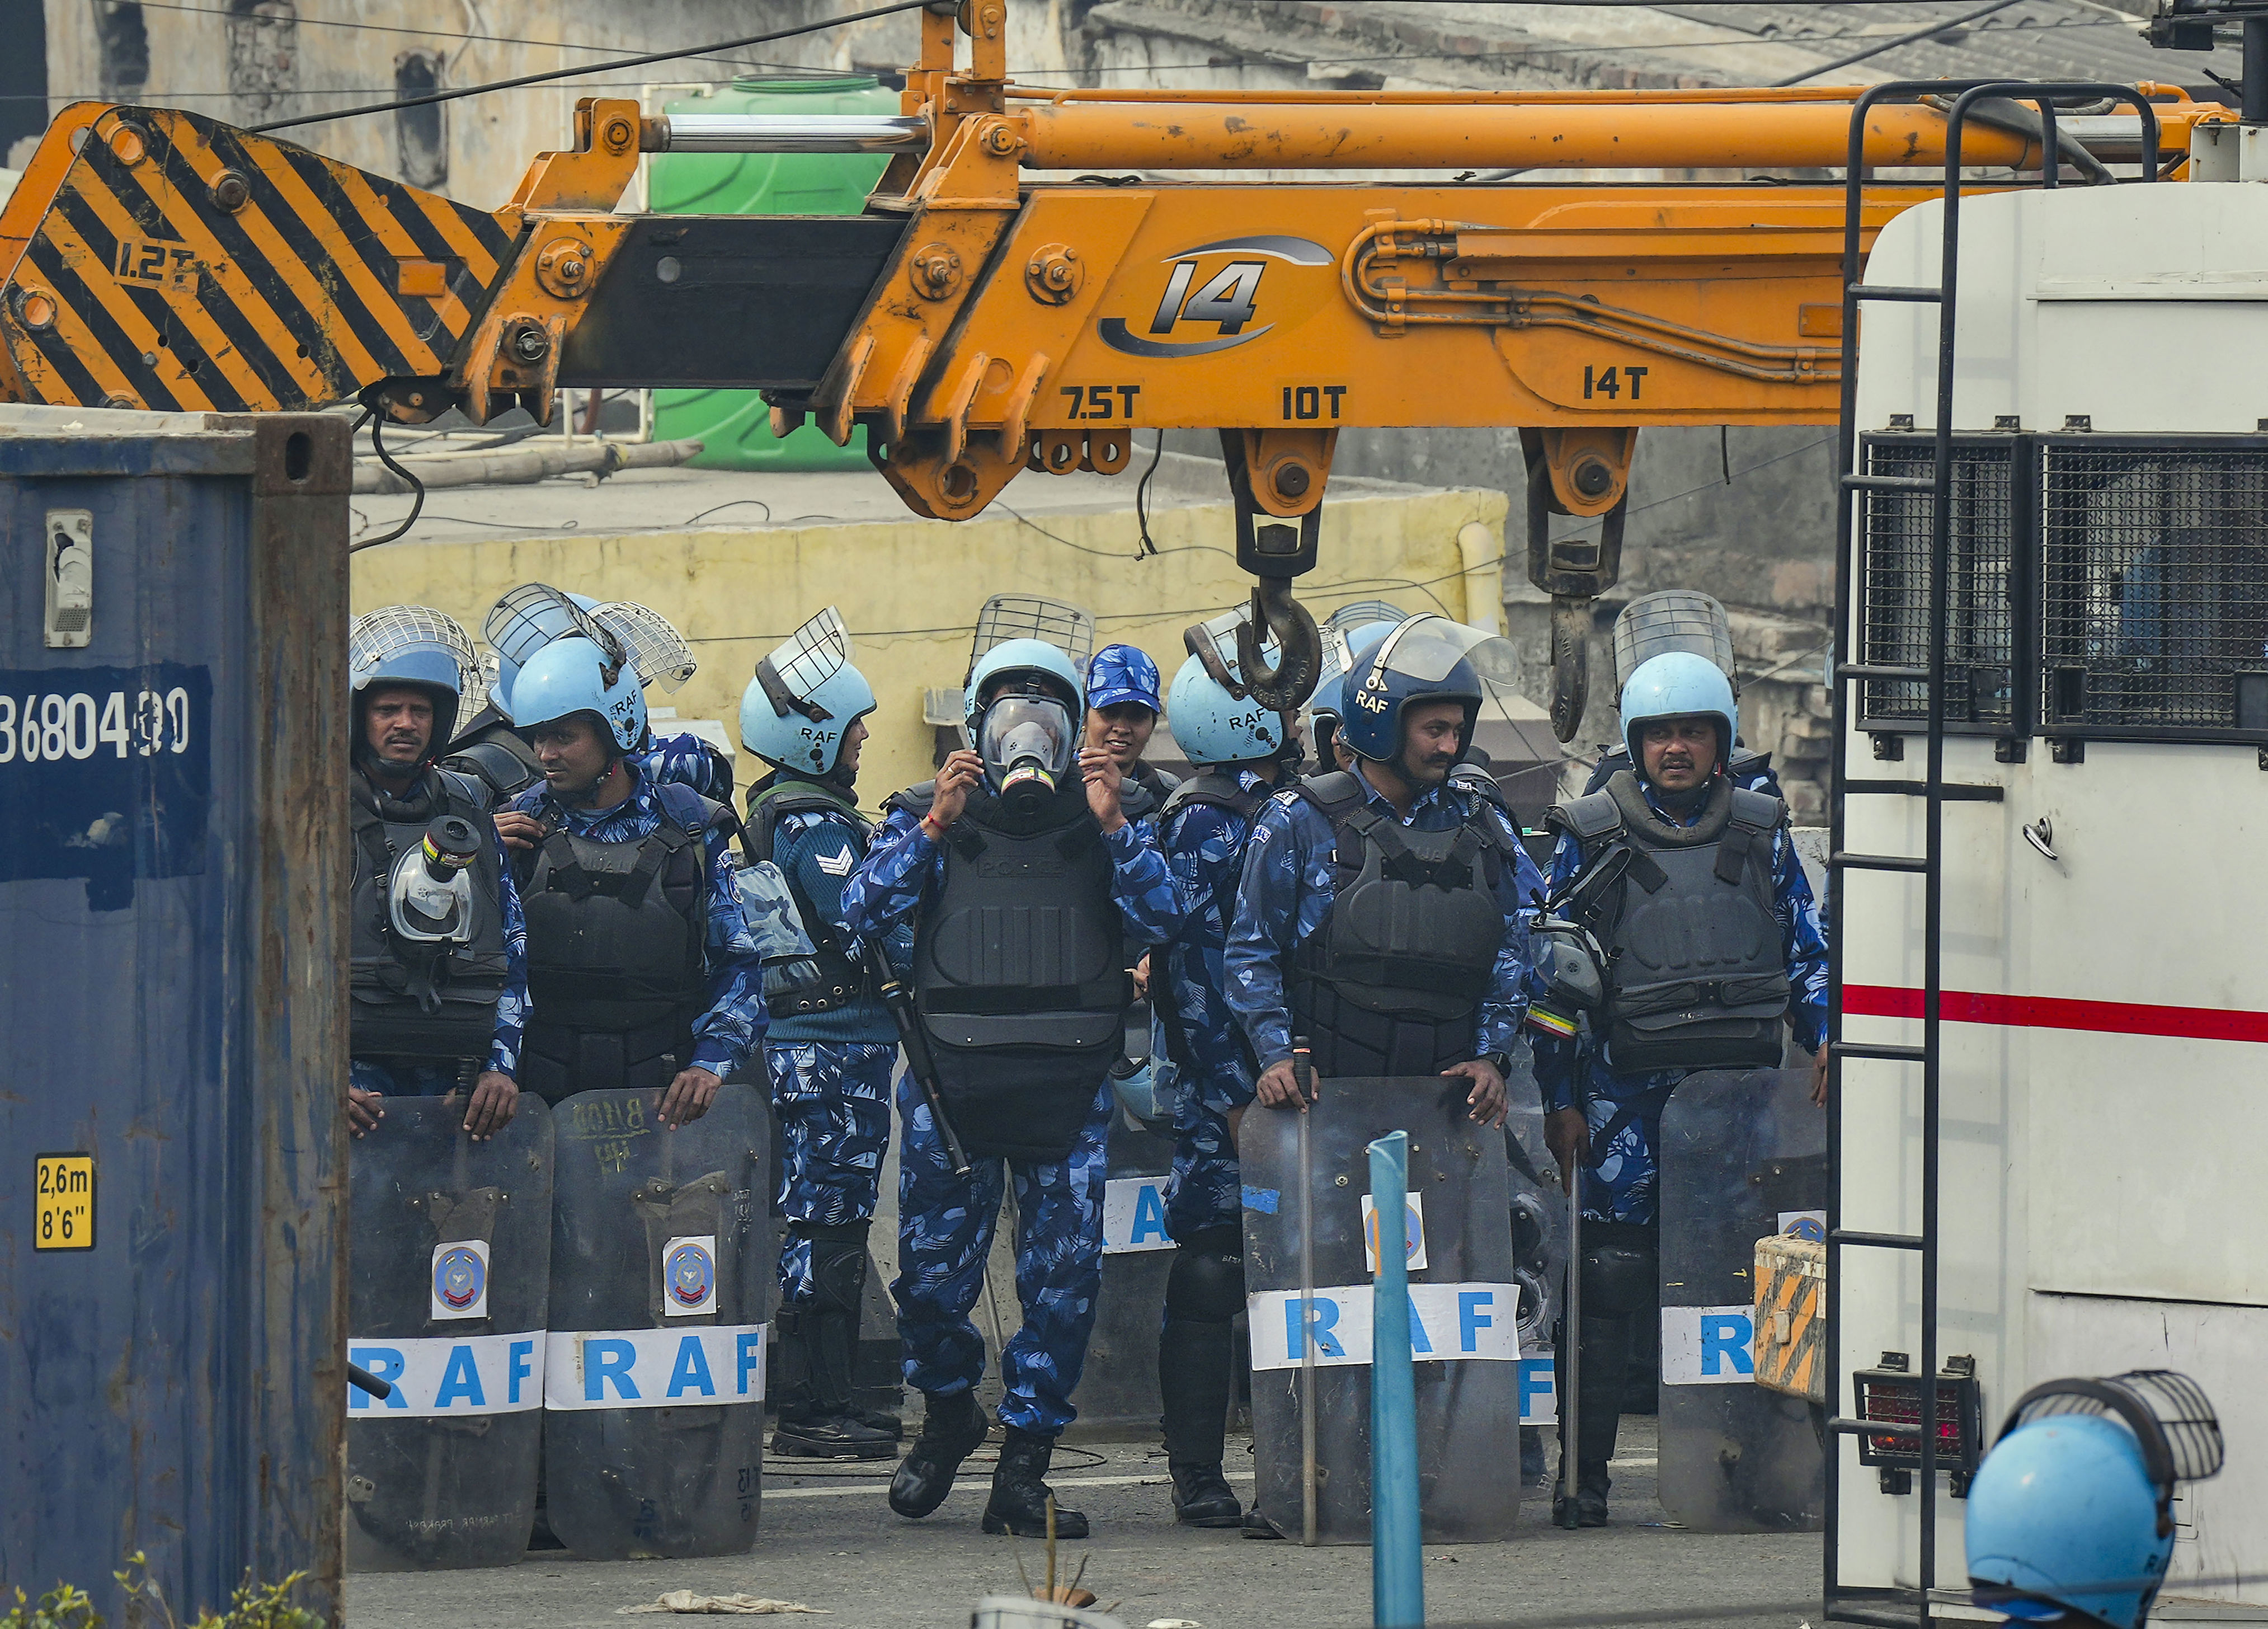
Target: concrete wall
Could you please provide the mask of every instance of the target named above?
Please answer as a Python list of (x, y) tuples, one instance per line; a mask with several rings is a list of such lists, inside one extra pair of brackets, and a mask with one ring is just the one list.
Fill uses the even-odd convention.
[[(931, 775), (934, 730), (922, 721), (924, 690), (962, 686), (976, 611), (993, 592), (1026, 591), (1068, 599), (1095, 612), (1101, 642), (1133, 642), (1156, 657), (1168, 679), (1181, 661), (1186, 625), (1243, 601), (1249, 589), (1222, 542), (1233, 525), (1226, 505), (1203, 505), (1152, 514), (1158, 556), (1137, 560), (1127, 548), (1131, 517), (1123, 512), (1047, 514), (1040, 523), (1067, 548), (1035, 539), (1024, 522), (999, 514), (955, 525), (912, 519), (871, 524), (397, 545), (356, 556), (352, 578), (355, 611), (398, 601), (433, 605), (477, 631), (488, 608), (505, 588), (533, 579), (603, 598), (635, 598), (669, 617), (690, 640), (703, 668), (679, 693), (654, 697), (684, 716), (737, 720), (740, 696), (757, 660), (820, 606), (839, 605), (854, 635), (854, 657), (880, 698), (860, 791), (868, 804)], [(1500, 549), (1505, 499), (1496, 491), (1443, 491), (1341, 501), (1326, 511), (1321, 566), (1300, 584), (1300, 595), (1321, 616), (1342, 603), (1386, 593), (1464, 619), (1495, 623), (1493, 554)], [(740, 779), (755, 772), (743, 756)]]
[[(241, 126), (394, 99), (399, 76), (434, 67), (442, 89), (768, 32), (857, 8), (841, 0), (670, 0), (670, 4), (617, 4), (598, 0), (418, 0), (391, 5), (360, 0), (214, 0), (203, 9), (147, 6), (114, 0), (45, 0), (49, 107), (89, 97), (182, 107)], [(583, 95), (639, 96), (643, 88), (718, 81), (772, 68), (837, 69), (902, 63), (916, 47), (916, 23), (903, 16), (703, 58), (489, 94), (446, 105), (438, 128), (446, 149), (446, 178), (419, 173), (427, 126), (411, 114), (369, 115), (289, 133), (287, 137), (361, 167), (407, 180), (471, 203), (504, 203), (534, 153), (566, 145), (575, 100)]]

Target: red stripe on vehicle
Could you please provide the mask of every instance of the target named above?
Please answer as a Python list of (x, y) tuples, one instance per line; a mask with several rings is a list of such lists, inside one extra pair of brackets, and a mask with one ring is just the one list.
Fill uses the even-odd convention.
[[(1945, 1021), (2268, 1043), (2268, 1012), (2199, 1008), (1945, 990), (1940, 996), (1940, 1016)], [(1846, 984), (1843, 990), (1843, 1009), (1846, 1015), (1915, 1019), (1922, 1017), (1922, 991), (1914, 988)]]

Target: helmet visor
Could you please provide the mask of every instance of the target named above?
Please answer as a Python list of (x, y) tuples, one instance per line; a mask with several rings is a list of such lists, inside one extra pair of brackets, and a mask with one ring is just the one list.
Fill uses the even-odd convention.
[(663, 615), (636, 601), (618, 601), (600, 604), (590, 615), (615, 634), (629, 654), (643, 684), (674, 693), (698, 670), (698, 664), (682, 634)]
[(1448, 677), (1461, 661), (1468, 664), (1484, 686), (1493, 689), (1516, 687), (1521, 674), (1517, 649), (1505, 638), (1430, 614), (1409, 618), (1389, 634), (1373, 658), (1371, 666), (1381, 674), (1392, 673), (1422, 683), (1438, 683)]
[(1078, 742), (1069, 710), (1055, 697), (1011, 694), (996, 700), (984, 711), (979, 727), (978, 749), (997, 789), (1003, 790), (1037, 778), (1051, 788), (1071, 767)]

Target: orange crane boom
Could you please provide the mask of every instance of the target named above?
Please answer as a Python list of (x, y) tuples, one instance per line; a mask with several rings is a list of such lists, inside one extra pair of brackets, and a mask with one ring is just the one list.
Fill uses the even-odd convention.
[[(547, 424), (559, 387), (762, 388), (781, 431), (811, 417), (840, 444), (863, 424), (878, 468), (916, 512), (951, 520), (976, 514), (1022, 470), (1123, 469), (1136, 428), (1220, 430), (1240, 509), (1240, 556), (1269, 588), (1255, 608), (1286, 649), (1255, 694), (1296, 702), (1314, 682), (1314, 631), (1287, 591), (1312, 556), (1336, 431), (1356, 426), (1507, 426), (1522, 431), (1531, 476), (1530, 574), (1574, 621), (1612, 581), (1636, 431), (1646, 424), (1834, 423), (1840, 384), (1845, 186), (1786, 176), (1844, 167), (1855, 138), (1865, 166), (1908, 171), (1944, 162), (1947, 120), (1929, 101), (1883, 102), (1852, 132), (1856, 89), (1535, 94), (1028, 92), (1005, 78), (1004, 0), (968, 0), (956, 18), (928, 12), (897, 120), (644, 118), (633, 100), (581, 101), (571, 149), (537, 156), (510, 203), (484, 211), (185, 111), (80, 102), (55, 120), (0, 218), (0, 399), (81, 405), (254, 412), (309, 409), (358, 399), (394, 422), (424, 422), (453, 407), (479, 423), (517, 403)], [(880, 150), (895, 154), (861, 217), (633, 217), (615, 209), (645, 151)], [(2036, 172), (2046, 144), (2036, 113), (2006, 102), (1964, 132), (1963, 164)], [(1470, 171), (1744, 171), (1744, 179), (1679, 182), (1473, 181)], [(1938, 184), (1881, 177), (1863, 189), (1861, 243)], [(2178, 161), (2193, 123), (2228, 113), (2150, 86), (2160, 96), (2159, 144)], [(1314, 180), (1151, 180), (1125, 171), (1315, 171)], [(1599, 542), (1546, 542), (1549, 512), (1608, 520)], [(2139, 159), (2139, 121), (2095, 119), (2105, 156)], [(1344, 181), (1345, 170), (1468, 172), (1439, 182)], [(1554, 711), (1568, 733), (1581, 710), (1580, 667)]]

